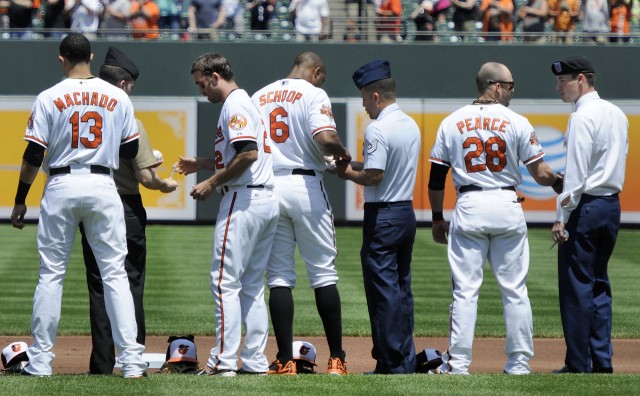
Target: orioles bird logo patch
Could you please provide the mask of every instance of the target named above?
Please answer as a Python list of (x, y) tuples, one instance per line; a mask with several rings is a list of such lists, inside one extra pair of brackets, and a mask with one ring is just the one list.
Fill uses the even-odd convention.
[(19, 344), (13, 344), (11, 347), (12, 351), (17, 353), (21, 351), (21, 345)]
[(183, 355), (187, 354), (189, 350), (189, 346), (184, 344), (180, 344), (178, 348), (178, 352)]
[(300, 347), (300, 351), (299, 351), (301, 355), (305, 356), (310, 352), (310, 348), (304, 345)]
[(35, 116), (35, 112), (32, 112), (29, 117), (27, 124), (27, 128), (30, 130), (34, 129), (33, 128), (33, 120)]
[(534, 130), (531, 134), (530, 139), (530, 144), (533, 145), (539, 145), (539, 142), (536, 134)]
[(230, 118), (229, 123), (229, 127), (234, 130), (240, 130), (246, 127), (247, 125), (247, 121), (246, 117), (242, 114), (237, 113), (239, 114), (235, 114)]
[(334, 114), (333, 116), (332, 110), (330, 106), (323, 105), (321, 108), (320, 113), (327, 116), (332, 120), (334, 119)]

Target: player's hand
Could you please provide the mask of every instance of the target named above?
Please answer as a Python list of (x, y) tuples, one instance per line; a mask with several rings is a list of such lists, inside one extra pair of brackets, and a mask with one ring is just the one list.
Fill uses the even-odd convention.
[(340, 178), (345, 179), (346, 179), (346, 174), (350, 167), (351, 167), (350, 162), (342, 161), (336, 161), (336, 165), (335, 172)]
[(562, 244), (568, 241), (568, 233), (565, 233), (565, 224), (561, 222), (556, 221), (553, 226), (552, 229), (552, 239), (559, 244)]
[(167, 178), (167, 179), (162, 180), (162, 184), (159, 190), (163, 193), (168, 193), (172, 192), (176, 190), (178, 186), (178, 182), (171, 178)]
[(556, 174), (556, 182), (551, 186), (554, 191), (556, 194), (560, 194), (563, 192), (564, 176), (562, 173), (558, 172)]
[(333, 155), (330, 156), (324, 156), (325, 166), (325, 172), (332, 174), (335, 174), (336, 162)]
[(198, 171), (200, 168), (197, 158), (193, 157), (185, 158), (179, 156), (179, 161), (173, 165), (173, 166), (179, 174), (187, 175)]
[(432, 235), (433, 239), (436, 243), (443, 244), (447, 244), (448, 240), (449, 224), (444, 220), (436, 220), (438, 221), (433, 221), (432, 226)]
[(16, 204), (13, 209), (11, 216), (11, 221), (14, 228), (22, 229), (25, 227), (24, 220), (25, 215), (27, 211), (27, 206), (24, 204)]
[(192, 187), (192, 190), (190, 194), (194, 199), (199, 200), (204, 200), (208, 198), (211, 194), (215, 187), (208, 181), (210, 180), (206, 180)]

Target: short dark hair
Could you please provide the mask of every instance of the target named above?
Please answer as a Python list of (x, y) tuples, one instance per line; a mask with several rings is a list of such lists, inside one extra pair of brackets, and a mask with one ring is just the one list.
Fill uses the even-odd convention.
[(372, 82), (361, 89), (369, 93), (376, 92), (379, 94), (382, 101), (396, 100), (396, 84), (395, 80), (392, 76), (391, 78), (383, 79)]
[(583, 74), (585, 77), (586, 82), (587, 80), (587, 85), (590, 87), (595, 87), (595, 83), (596, 77), (595, 73), (585, 72), (581, 73), (572, 73), (572, 79), (577, 79), (579, 74)]
[(126, 70), (118, 66), (108, 65), (103, 64), (100, 68), (99, 73), (99, 78), (100, 78), (112, 84), (112, 85), (116, 85), (123, 80), (129, 83), (133, 82), (134, 80), (133, 76)]
[(86, 37), (78, 33), (71, 33), (64, 38), (60, 44), (59, 49), (60, 55), (72, 63), (84, 62), (89, 63), (91, 60), (91, 54), (92, 54), (90, 42)]
[(234, 75), (231, 69), (230, 63), (228, 61), (224, 56), (214, 53), (209, 53), (199, 56), (193, 63), (191, 69), (192, 74), (197, 71), (201, 72), (203, 74), (208, 76), (215, 72), (219, 74), (225, 81), (233, 81)]

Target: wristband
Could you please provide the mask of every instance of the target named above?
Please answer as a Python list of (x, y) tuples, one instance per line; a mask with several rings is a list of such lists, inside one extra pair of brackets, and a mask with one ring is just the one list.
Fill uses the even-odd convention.
[(31, 184), (24, 183), (23, 181), (19, 181), (18, 187), (15, 198), (15, 205), (24, 205), (26, 200), (27, 195), (31, 186)]
[(442, 221), (444, 220), (443, 213), (444, 212), (440, 211), (436, 212), (437, 211), (432, 211), (432, 220), (435, 221)]

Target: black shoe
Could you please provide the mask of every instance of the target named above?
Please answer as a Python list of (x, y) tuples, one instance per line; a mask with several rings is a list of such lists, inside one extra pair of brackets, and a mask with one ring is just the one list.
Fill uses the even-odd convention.
[(598, 367), (594, 366), (592, 370), (593, 373), (604, 374), (609, 374), (613, 373), (613, 368), (611, 367)]
[(579, 373), (581, 372), (571, 366), (567, 365), (566, 365), (560, 369), (552, 371), (552, 374), (560, 374), (575, 373)]
[(266, 376), (267, 374), (267, 372), (259, 372), (247, 371), (242, 368), (241, 368), (235, 372), (239, 375), (249, 375)]

